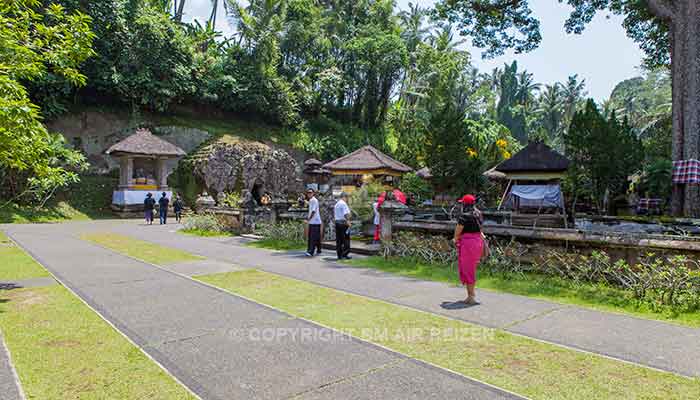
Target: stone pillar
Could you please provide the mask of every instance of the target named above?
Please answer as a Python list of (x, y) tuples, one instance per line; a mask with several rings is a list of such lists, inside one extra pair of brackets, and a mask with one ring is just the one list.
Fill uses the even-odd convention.
[(166, 160), (159, 157), (156, 161), (156, 178), (159, 191), (160, 190), (168, 190), (167, 177), (167, 171)]
[(379, 208), (379, 212), (381, 217), (381, 242), (391, 242), (392, 238), (392, 227), (393, 223), (403, 216), (409, 208), (402, 203), (394, 200), (385, 200)]
[(133, 174), (133, 158), (130, 156), (122, 156), (120, 159), (120, 174), (119, 189), (125, 189), (131, 186)]

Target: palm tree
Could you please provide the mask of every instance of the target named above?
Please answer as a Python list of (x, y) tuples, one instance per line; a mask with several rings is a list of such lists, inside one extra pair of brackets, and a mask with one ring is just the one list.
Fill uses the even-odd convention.
[(428, 15), (428, 10), (412, 3), (409, 3), (409, 11), (401, 11), (398, 15), (404, 29), (401, 34), (402, 37), (406, 43), (409, 52), (414, 53), (417, 47), (430, 32), (430, 27), (424, 25), (424, 20)]
[(535, 93), (540, 90), (540, 84), (534, 82), (533, 74), (528, 72), (525, 70), (519, 73), (517, 78), (518, 84), (518, 91), (516, 97), (517, 101), (523, 106), (528, 107), (533, 101), (535, 97)]
[(173, 8), (174, 12), (174, 20), (178, 22), (182, 22), (183, 11), (184, 13), (185, 0), (174, 0)]
[(562, 85), (563, 87), (563, 92), (565, 108), (564, 116), (566, 121), (570, 122), (572, 118), (582, 100), (587, 94), (585, 90), (585, 79), (578, 81), (578, 76), (576, 73), (575, 75), (569, 76), (566, 83)]
[(539, 105), (537, 111), (540, 117), (540, 124), (542, 128), (546, 132), (551, 143), (555, 144), (559, 144), (562, 133), (562, 126), (564, 110), (564, 98), (561, 84), (556, 83), (552, 85), (545, 85), (544, 91), (542, 91), (538, 100)]
[(212, 6), (212, 11), (209, 20), (209, 25), (210, 23), (212, 29), (215, 29), (217, 13), (218, 9), (218, 0), (211, 0)]

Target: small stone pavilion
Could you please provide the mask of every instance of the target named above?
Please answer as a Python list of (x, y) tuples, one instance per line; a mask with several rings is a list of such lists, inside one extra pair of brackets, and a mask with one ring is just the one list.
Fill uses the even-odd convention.
[(368, 180), (380, 180), (390, 186), (396, 186), (398, 178), (408, 172), (412, 171), (412, 168), (388, 156), (372, 146), (367, 145), (351, 153), (324, 165), (323, 168), (330, 171), (333, 176), (333, 182), (334, 186), (341, 186), (342, 190), (346, 192), (351, 192)]
[(138, 129), (135, 133), (110, 147), (104, 153), (119, 160), (120, 176), (118, 188), (113, 192), (112, 209), (119, 212), (141, 211), (147, 193), (152, 193), (156, 199), (160, 197), (160, 192), (166, 192), (168, 197), (173, 196), (167, 184), (167, 179), (169, 172), (165, 162), (169, 159), (176, 158), (186, 155), (185, 151), (175, 145), (155, 136), (147, 129)]

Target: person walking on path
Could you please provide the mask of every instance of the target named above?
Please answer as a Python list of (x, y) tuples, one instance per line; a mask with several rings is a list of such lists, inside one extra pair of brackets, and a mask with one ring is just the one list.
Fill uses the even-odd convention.
[(309, 206), (307, 221), (308, 227), (308, 248), (306, 254), (307, 256), (311, 257), (315, 254), (321, 254), (321, 230), (322, 220), (320, 214), (320, 209), (318, 199), (316, 199), (314, 189), (307, 189), (307, 195)]
[(182, 210), (184, 209), (184, 205), (181, 198), (179, 194), (176, 197), (175, 201), (173, 202), (173, 206), (175, 214), (176, 222), (179, 223), (181, 222), (181, 218)]
[(476, 199), (473, 195), (467, 194), (462, 197), (459, 201), (462, 205), (462, 212), (454, 232), (454, 242), (458, 252), (458, 264), (460, 281), (466, 286), (467, 292), (467, 298), (463, 301), (468, 305), (474, 305), (479, 304), (476, 300), (475, 290), (476, 278), (476, 270), (479, 262), (482, 257), (484, 249), (484, 242), (481, 230), (482, 218), (480, 211), (475, 206)]
[(153, 214), (154, 213), (155, 201), (152, 196), (154, 196), (150, 193), (147, 193), (146, 197), (144, 201), (144, 209), (146, 224), (152, 225), (154, 217)]
[(379, 211), (379, 203), (380, 202), (376, 201), (373, 204), (373, 223), (375, 227), (373, 240), (375, 244), (379, 243), (380, 241), (380, 232), (381, 228), (380, 225), (381, 217)]
[(350, 250), (350, 235), (349, 231), (350, 225), (351, 211), (346, 201), (347, 199), (347, 194), (343, 192), (334, 207), (335, 230), (336, 234), (336, 247), (338, 260), (348, 259), (352, 258), (349, 256)]
[(167, 216), (169, 203), (169, 199), (167, 197), (167, 193), (163, 191), (162, 196), (159, 200), (159, 208), (160, 224), (167, 224)]

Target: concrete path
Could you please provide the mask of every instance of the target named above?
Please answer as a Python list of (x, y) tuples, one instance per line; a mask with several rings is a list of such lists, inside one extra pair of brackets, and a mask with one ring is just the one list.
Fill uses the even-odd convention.
[(313, 283), (394, 303), (490, 327), (501, 328), (514, 333), (558, 344), (688, 376), (700, 376), (700, 329), (688, 327), (533, 299), (526, 297), (488, 291), (479, 291), (480, 306), (464, 308), (455, 305), (455, 301), (464, 297), (463, 289), (441, 283), (422, 281), (388, 274), (369, 269), (352, 268), (335, 263), (330, 252), (313, 259), (304, 258), (301, 254), (276, 252), (246, 247), (240, 238), (203, 238), (175, 233), (176, 226), (140, 226), (130, 223), (111, 223), (110, 229), (144, 240), (188, 251), (214, 259), (235, 263), (243, 267), (252, 267), (308, 281)]
[[(107, 222), (97, 222), (88, 224), (1, 226), (11, 237), (45, 266), (64, 284), (70, 288), (200, 397), (204, 399), (378, 399), (503, 399), (516, 397), (499, 390), (349, 337), (159, 268), (146, 264), (78, 239), (78, 233), (87, 230), (112, 230), (119, 227), (142, 232), (146, 237), (156, 231)], [(175, 266), (190, 273), (198, 268), (224, 270), (221, 263)], [(213, 240), (204, 242), (226, 248), (225, 244)], [(168, 236), (165, 229), (160, 234)]]
[(17, 377), (10, 360), (10, 355), (6, 348), (2, 334), (0, 332), (0, 399), (5, 400), (23, 400), (24, 396), (20, 387)]

